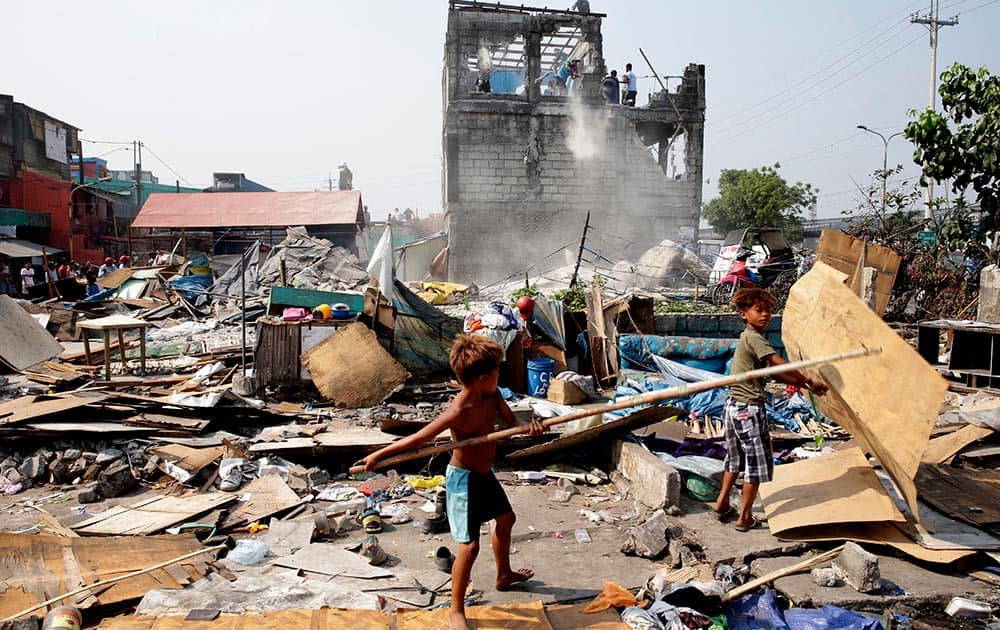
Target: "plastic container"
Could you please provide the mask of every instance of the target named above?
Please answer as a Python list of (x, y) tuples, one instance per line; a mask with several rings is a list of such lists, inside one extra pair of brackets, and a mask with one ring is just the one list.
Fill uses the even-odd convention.
[(536, 358), (527, 360), (528, 395), (539, 398), (546, 398), (555, 363), (554, 359), (546, 358)]

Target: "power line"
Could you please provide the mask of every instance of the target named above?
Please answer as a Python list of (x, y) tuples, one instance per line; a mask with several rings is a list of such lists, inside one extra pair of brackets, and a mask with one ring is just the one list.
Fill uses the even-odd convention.
[(145, 143), (140, 142), (140, 146), (146, 150), (181, 181), (182, 181), (190, 187), (194, 188), (196, 187), (192, 183), (182, 176), (161, 158)]
[(713, 143), (712, 146), (717, 146), (747, 134), (785, 116), (790, 113), (798, 110), (812, 102), (831, 92), (835, 89), (848, 82), (889, 58), (897, 54), (906, 48), (916, 43), (919, 39), (919, 37), (910, 41), (896, 49), (843, 80), (820, 93), (806, 100), (791, 108), (773, 116), (752, 127)]

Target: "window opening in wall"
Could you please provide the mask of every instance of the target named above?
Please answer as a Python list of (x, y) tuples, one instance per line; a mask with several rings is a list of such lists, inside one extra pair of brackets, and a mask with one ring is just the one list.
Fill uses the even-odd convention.
[[(470, 89), (479, 92), (525, 95), (527, 76), (527, 64), (524, 35), (519, 35), (513, 41), (497, 44), (481, 42), (476, 54), (469, 57), (467, 61), (468, 72), (476, 79)], [(581, 41), (583, 34), (580, 27), (565, 25), (559, 27), (553, 32), (542, 35), (540, 44), (541, 74), (539, 81), (543, 95), (564, 95), (568, 93), (573, 75), (584, 71), (584, 66), (589, 66), (589, 43)], [(571, 61), (576, 61), (576, 73), (568, 66)]]

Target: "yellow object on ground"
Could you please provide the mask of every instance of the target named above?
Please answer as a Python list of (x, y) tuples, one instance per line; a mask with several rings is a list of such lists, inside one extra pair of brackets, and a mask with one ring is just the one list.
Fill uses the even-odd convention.
[(468, 289), (468, 285), (438, 281), (433, 282), (421, 282), (419, 285), (420, 290), (418, 294), (419, 297), (430, 304), (437, 305), (451, 304), (457, 302)]
[[(543, 604), (539, 601), (526, 603), (495, 606), (470, 606), (466, 608), (466, 616), (472, 627), (493, 630), (554, 630), (547, 619)], [(397, 630), (429, 630), (448, 627), (448, 615), (451, 610), (447, 607), (427, 611), (419, 610), (398, 610), (396, 616)]]
[(445, 476), (441, 475), (437, 475), (429, 478), (423, 477), (409, 477), (407, 481), (414, 489), (432, 489), (446, 482)]

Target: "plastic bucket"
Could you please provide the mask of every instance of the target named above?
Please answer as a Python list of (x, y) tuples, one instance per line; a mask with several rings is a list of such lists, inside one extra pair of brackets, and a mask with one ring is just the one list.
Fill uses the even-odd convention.
[(546, 398), (555, 362), (553, 359), (547, 358), (528, 359), (527, 366), (528, 395), (539, 398)]

